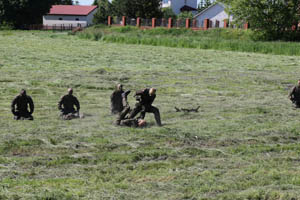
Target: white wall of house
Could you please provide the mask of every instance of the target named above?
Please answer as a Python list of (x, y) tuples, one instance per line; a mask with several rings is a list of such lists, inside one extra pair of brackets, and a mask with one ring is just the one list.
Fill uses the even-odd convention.
[(95, 12), (96, 14), (97, 9), (96, 9), (88, 15), (86, 16), (67, 15), (47, 15), (43, 16), (43, 25), (46, 26), (59, 26), (63, 25), (66, 26), (70, 26), (72, 25), (74, 27), (81, 25), (81, 27), (85, 27), (90, 25), (93, 24), (93, 19)]
[(189, 6), (193, 8), (197, 8), (197, 0), (162, 0), (162, 7), (171, 7), (173, 11), (176, 15), (180, 14), (180, 9), (185, 5)]
[(214, 5), (201, 12), (197, 15), (196, 14), (195, 18), (197, 21), (198, 26), (203, 27), (204, 25), (204, 21), (205, 19), (209, 19), (211, 20), (213, 24), (212, 26), (215, 27), (215, 24), (217, 20), (220, 22), (219, 26), (220, 28), (224, 27), (224, 20), (229, 18), (230, 21), (232, 21), (232, 16), (230, 16), (225, 12), (225, 8), (222, 4), (218, 3)]

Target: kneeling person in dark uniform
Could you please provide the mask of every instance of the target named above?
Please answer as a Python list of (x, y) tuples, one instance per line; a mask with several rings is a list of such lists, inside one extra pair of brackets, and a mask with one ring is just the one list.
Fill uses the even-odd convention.
[[(16, 120), (25, 119), (29, 120), (33, 120), (33, 118), (32, 114), (34, 111), (34, 104), (32, 98), (26, 94), (26, 90), (24, 89), (23, 88), (20, 92), (20, 94), (14, 98), (11, 104), (11, 110), (14, 116), (15, 121)], [(29, 104), (30, 111), (28, 111), (28, 106)], [(16, 105), (16, 109), (15, 107)]]
[(296, 108), (300, 108), (300, 80), (298, 80), (298, 84), (292, 88), (291, 92), (289, 93), (289, 97), (292, 102), (294, 103)]
[(135, 107), (130, 114), (129, 118), (133, 118), (140, 112), (141, 112), (140, 119), (144, 119), (145, 115), (146, 112), (153, 113), (157, 124), (158, 126), (162, 126), (161, 121), (159, 109), (153, 106), (152, 105), (152, 104), (156, 97), (156, 89), (154, 88), (149, 88), (151, 89), (146, 89), (139, 91), (137, 91), (135, 95), (138, 102), (139, 103), (136, 103)]
[[(70, 120), (71, 119), (80, 117), (79, 116), (80, 104), (78, 100), (74, 95), (73, 97), (73, 89), (71, 88), (68, 89), (68, 94), (61, 97), (60, 101), (58, 103), (58, 108), (61, 112), (62, 119)], [(74, 107), (74, 105), (76, 107), (76, 111)]]

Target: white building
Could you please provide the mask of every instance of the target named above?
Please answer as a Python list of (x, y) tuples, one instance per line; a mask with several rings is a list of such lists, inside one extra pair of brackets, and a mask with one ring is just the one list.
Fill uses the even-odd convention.
[(232, 21), (232, 15), (228, 15), (225, 11), (225, 5), (221, 3), (214, 3), (214, 4), (210, 6), (201, 12), (194, 16), (194, 19), (198, 20), (197, 21), (197, 26), (202, 27), (204, 26), (204, 21), (205, 19), (209, 19), (211, 22), (210, 27), (216, 27), (217, 21), (219, 22), (219, 27), (222, 28), (224, 27), (224, 21), (225, 19), (229, 19), (229, 21)]
[(197, 13), (197, 0), (162, 0), (162, 6), (163, 8), (168, 7), (170, 7), (176, 15), (180, 14), (180, 13), (185, 11), (189, 11), (195, 14)]
[(93, 20), (93, 17), (97, 10), (97, 6), (89, 6), (69, 5), (53, 5), (50, 11), (47, 15), (43, 16), (43, 25), (46, 26), (71, 26), (75, 27), (78, 26), (85, 27), (91, 25)]

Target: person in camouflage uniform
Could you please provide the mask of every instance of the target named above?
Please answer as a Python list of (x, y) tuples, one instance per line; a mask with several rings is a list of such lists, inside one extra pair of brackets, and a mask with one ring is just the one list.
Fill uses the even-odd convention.
[[(78, 100), (74, 95), (73, 97), (73, 89), (71, 88), (68, 89), (68, 94), (61, 97), (60, 101), (58, 103), (58, 108), (61, 112), (61, 115), (62, 119), (70, 119), (77, 118), (79, 117), (80, 105), (79, 101)], [(74, 105), (76, 107), (76, 111), (74, 107)]]
[(127, 100), (127, 97), (130, 92), (130, 90), (123, 92), (122, 95), (122, 104), (124, 108), (121, 112), (119, 112), (118, 116), (115, 122), (116, 125), (132, 127), (142, 127), (146, 126), (146, 121), (142, 119), (133, 118), (129, 118), (128, 114), (129, 114), (131, 110), (129, 104)]
[(149, 88), (151, 89), (146, 89), (139, 91), (137, 91), (135, 95), (137, 102), (134, 109), (132, 111), (129, 116), (130, 119), (134, 118), (137, 114), (141, 112), (140, 119), (144, 119), (146, 112), (153, 113), (157, 124), (158, 126), (162, 126), (161, 121), (159, 109), (153, 106), (152, 105), (156, 97), (156, 89), (154, 88)]
[(296, 108), (300, 108), (300, 80), (298, 80), (298, 84), (292, 88), (291, 92), (289, 94), (289, 99), (294, 103)]
[[(24, 89), (23, 88), (20, 92), (20, 94), (16, 96), (13, 100), (11, 104), (11, 110), (14, 116), (15, 121), (16, 120), (25, 119), (29, 120), (33, 120), (33, 118), (32, 114), (34, 111), (34, 104), (32, 98), (26, 94), (26, 90)], [(30, 111), (28, 111), (28, 104), (29, 106)]]
[(124, 93), (123, 86), (122, 84), (118, 84), (116, 87), (116, 88), (113, 93), (112, 93), (110, 97), (111, 103), (111, 113), (113, 114), (117, 114), (123, 110), (124, 108), (122, 101), (122, 94)]

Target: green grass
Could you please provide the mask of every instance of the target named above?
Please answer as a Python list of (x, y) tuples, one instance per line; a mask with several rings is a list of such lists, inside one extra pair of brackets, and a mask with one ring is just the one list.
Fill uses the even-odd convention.
[[(83, 40), (75, 36), (62, 33), (31, 31), (0, 31), (0, 199), (229, 199), (262, 199), (266, 200), (289, 199), (300, 199), (300, 170), (299, 166), (300, 146), (299, 110), (293, 109), (287, 97), (288, 91), (298, 79), (300, 60), (297, 56), (272, 55), (198, 49), (194, 48), (177, 48), (109, 43), (101, 41)], [(160, 110), (164, 127), (157, 127), (152, 113), (145, 116), (150, 125), (145, 130), (113, 126), (114, 117), (109, 112), (109, 98), (115, 83), (123, 82), (125, 88), (133, 91), (143, 88), (153, 86), (157, 88), (157, 98), (154, 103)], [(26, 88), (36, 104), (35, 121), (14, 121), (10, 112), (10, 102), (21, 88)], [(71, 121), (61, 121), (58, 116), (57, 103), (68, 87), (74, 87), (74, 93), (80, 101), (85, 118)], [(175, 111), (174, 106), (181, 108), (193, 108), (200, 106), (199, 113), (183, 113)], [(129, 102), (132, 107), (136, 103), (131, 92)]]
[(293, 42), (282, 42), (278, 41), (274, 42), (258, 41), (258, 39), (262, 37), (257, 33), (250, 30), (232, 29), (213, 29), (206, 31), (195, 31), (188, 29), (173, 29), (159, 28), (144, 30), (140, 30), (134, 27), (126, 26), (128, 27), (114, 27), (110, 28), (101, 26), (101, 27), (96, 26), (84, 30), (83, 32), (78, 33), (78, 37), (83, 39), (100, 40), (112, 43), (136, 44), (171, 47), (186, 48), (209, 49), (230, 51), (247, 52), (268, 54), (281, 55), (295, 55), (300, 56), (300, 47), (299, 43)]

